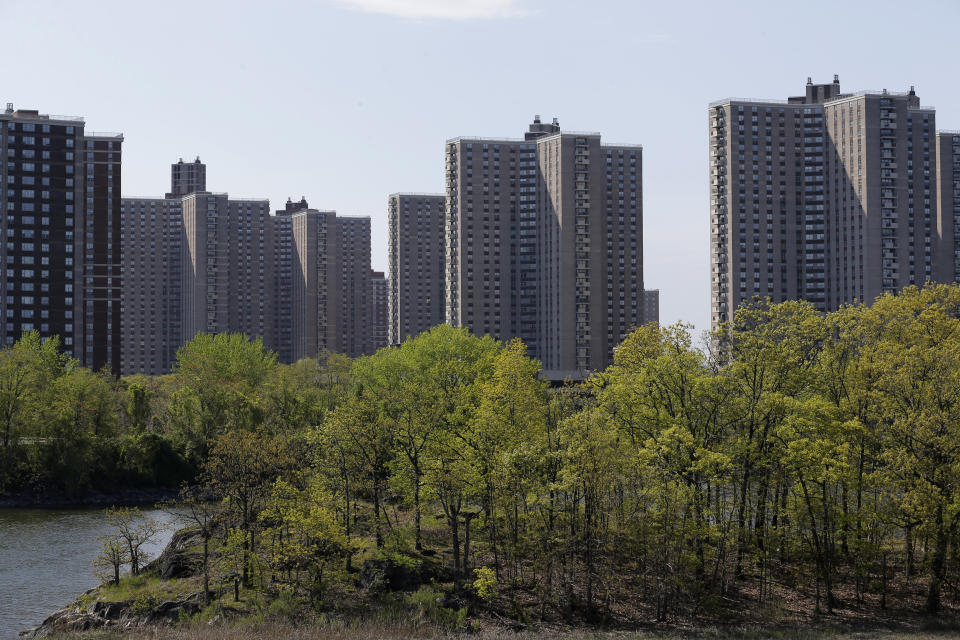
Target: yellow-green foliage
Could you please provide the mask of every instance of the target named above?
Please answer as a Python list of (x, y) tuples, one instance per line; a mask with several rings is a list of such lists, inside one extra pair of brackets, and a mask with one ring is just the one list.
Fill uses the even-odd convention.
[[(212, 584), (235, 571), (250, 589), (287, 589), (322, 609), (378, 570), (413, 585), (434, 577), (447, 591), (472, 585), (480, 608), (508, 601), (519, 619), (535, 611), (602, 619), (619, 606), (660, 619), (708, 608), (719, 614), (738, 593), (771, 610), (785, 604), (776, 594), (795, 588), (790, 604), (830, 611), (840, 594), (858, 607), (878, 607), (918, 589), (894, 591), (889, 585), (921, 580), (928, 611), (940, 610), (942, 591), (960, 580), (957, 539), (960, 534), (960, 287), (939, 285), (884, 296), (870, 306), (851, 305), (825, 315), (806, 302), (754, 301), (700, 345), (687, 325), (641, 326), (622, 339), (611, 366), (580, 384), (552, 388), (538, 378), (539, 366), (517, 339), (505, 344), (442, 324), (395, 347), (352, 361), (332, 356), (281, 366), (260, 344), (238, 337), (200, 337), (181, 351), (175, 373), (160, 380), (139, 380), (116, 401), (124, 419), (105, 419), (109, 385), (81, 376), (66, 377), (66, 364), (53, 362), (50, 376), (64, 378), (52, 417), (64, 430), (74, 415), (86, 442), (111, 432), (156, 430), (201, 470), (198, 479), (222, 506), (213, 545), (227, 550), (212, 569)], [(15, 408), (11, 428), (28, 435), (31, 403), (43, 393), (35, 383)], [(426, 591), (418, 594), (417, 607), (432, 607)], [(0, 363), (0, 383), (15, 370)]]
[(494, 570), (488, 567), (481, 567), (474, 570), (475, 579), (472, 585), (475, 592), (482, 600), (486, 600), (494, 596), (496, 592), (497, 582)]

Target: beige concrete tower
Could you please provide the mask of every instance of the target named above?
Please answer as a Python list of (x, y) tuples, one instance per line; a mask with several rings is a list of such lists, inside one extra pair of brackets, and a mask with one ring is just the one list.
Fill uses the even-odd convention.
[(628, 330), (643, 323), (642, 218), (642, 149), (637, 145), (603, 145), (598, 133), (561, 132), (557, 120), (545, 125), (537, 115), (523, 139), (454, 138), (446, 143), (446, 318), (452, 325), (469, 327), (474, 333), (506, 340), (518, 335), (528, 345), (530, 354), (541, 359), (547, 378), (581, 377), (610, 363), (613, 350)]
[(630, 329), (642, 325), (642, 150), (639, 146), (619, 145), (602, 145), (599, 134), (563, 133), (540, 138), (537, 143), (539, 185), (537, 246), (539, 331), (537, 352), (549, 377), (582, 376), (587, 372), (603, 369), (611, 362), (613, 349)]
[(954, 221), (950, 212), (938, 207), (937, 171), (945, 172), (945, 154), (938, 157), (934, 108), (922, 107), (912, 87), (909, 92), (867, 91), (841, 95), (837, 77), (831, 84), (815, 85), (808, 79), (806, 95), (783, 102), (730, 99), (712, 104), (709, 109), (711, 156), (711, 316), (713, 327), (732, 318), (733, 311), (743, 302), (757, 296), (775, 300), (806, 299), (825, 312), (854, 301), (871, 303), (877, 296), (932, 281), (953, 281), (957, 275), (950, 256)]
[(708, 109), (710, 138), (711, 277), (711, 322), (714, 327), (731, 319), (733, 311), (745, 300), (766, 296), (777, 302), (800, 298), (807, 299), (824, 311), (827, 307), (825, 279), (826, 251), (825, 238), (823, 101), (840, 95), (839, 79), (829, 84), (814, 85), (809, 79), (805, 94), (785, 101), (729, 99), (712, 103)]
[(122, 262), (124, 270), (122, 294), (121, 370), (124, 376), (136, 373), (161, 375), (169, 372), (175, 360), (176, 350), (184, 343), (182, 322), (183, 284), (182, 256), (184, 231), (181, 198), (145, 198), (130, 197), (122, 199)]
[(940, 275), (938, 280), (944, 282), (955, 281), (960, 283), (960, 131), (939, 131), (937, 135), (936, 145), (937, 155), (937, 176), (938, 193), (937, 204), (938, 209), (937, 227), (940, 240), (937, 261)]
[(399, 344), (408, 337), (415, 336), (444, 321), (444, 214), (446, 197), (440, 194), (396, 193), (390, 195), (388, 203), (388, 240), (389, 262), (388, 296), (389, 344)]
[(343, 319), (339, 333), (339, 351), (353, 357), (372, 354), (375, 350), (373, 342), (372, 325), (372, 293), (370, 260), (371, 250), (371, 217), (337, 217), (341, 247), (341, 280), (339, 296), (340, 314)]
[(269, 272), (272, 243), (269, 221), (269, 202), (265, 200), (232, 200), (225, 194), (194, 192), (182, 198), (182, 211), (185, 234), (184, 247), (183, 325), (184, 339), (189, 340), (198, 333), (241, 332), (250, 337), (263, 337), (269, 343), (267, 313), (272, 301), (267, 288), (273, 279)]
[(911, 87), (910, 93), (864, 92), (834, 98), (824, 104), (826, 186), (825, 193), (828, 246), (827, 280), (829, 284), (827, 303), (829, 310), (855, 300), (870, 302), (883, 293), (896, 293), (905, 286), (935, 280), (934, 249), (938, 244), (934, 219), (936, 214), (935, 113), (932, 108), (923, 108)]
[(293, 360), (312, 357), (324, 352), (336, 352), (355, 357), (372, 353), (375, 349), (372, 334), (372, 293), (370, 259), (370, 217), (338, 217), (335, 212), (306, 209), (292, 214), (294, 268), (292, 306)]
[(339, 306), (334, 301), (340, 289), (341, 253), (335, 212), (309, 209), (296, 212), (292, 216), (294, 274), (292, 279), (293, 285), (292, 355), (294, 360), (315, 356), (324, 351), (339, 352), (339, 328), (343, 321)]
[[(535, 296), (522, 303), (516, 279), (520, 275), (516, 265), (520, 255), (521, 209), (530, 216), (524, 222), (526, 245), (534, 256), (536, 184), (535, 143), (531, 141), (502, 139), (457, 138), (446, 143), (446, 160), (447, 206), (445, 224), (445, 279), (446, 321), (454, 326), (466, 326), (477, 335), (488, 335), (505, 340), (518, 336), (535, 349), (536, 337)], [(520, 331), (521, 315), (525, 320), (525, 331)]]

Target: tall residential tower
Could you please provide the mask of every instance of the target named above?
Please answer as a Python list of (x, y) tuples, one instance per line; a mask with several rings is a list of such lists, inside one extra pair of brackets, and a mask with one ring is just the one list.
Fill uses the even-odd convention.
[(547, 125), (537, 116), (522, 139), (455, 138), (446, 143), (445, 299), (447, 321), (456, 326), (468, 326), (474, 333), (504, 339), (519, 336), (542, 362), (547, 378), (581, 377), (610, 364), (614, 348), (629, 330), (643, 323), (642, 216), (642, 150), (640, 146), (603, 144), (598, 133), (562, 132), (556, 119)]
[(43, 115), (35, 110), (15, 109), (10, 103), (0, 115), (0, 153), (6, 161), (0, 166), (0, 209), (6, 242), (0, 246), (0, 259), (6, 266), (6, 276), (2, 281), (3, 344), (10, 345), (25, 332), (35, 330), (44, 338), (59, 335), (64, 352), (96, 370), (104, 367), (119, 375), (121, 354), (120, 263), (120, 212), (122, 135), (87, 133), (82, 118)]
[(783, 101), (726, 99), (709, 106), (711, 205), (711, 320), (714, 327), (731, 319), (737, 306), (755, 297), (783, 300), (806, 299), (825, 312), (854, 301), (872, 302), (878, 295), (935, 280), (952, 281), (955, 275), (940, 272), (938, 253), (945, 251), (936, 201), (935, 111), (921, 106), (915, 92), (865, 91), (843, 95), (836, 75), (832, 83), (816, 85), (808, 79), (805, 95)]
[(395, 345), (432, 327), (445, 321), (444, 306), (444, 228), (445, 196), (441, 194), (396, 193), (389, 196), (388, 207), (388, 260), (389, 266), (388, 291), (389, 344)]

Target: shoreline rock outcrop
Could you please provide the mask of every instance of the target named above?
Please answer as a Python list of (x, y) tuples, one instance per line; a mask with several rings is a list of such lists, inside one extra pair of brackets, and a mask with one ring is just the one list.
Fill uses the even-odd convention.
[[(38, 627), (20, 632), (19, 638), (43, 638), (58, 634), (104, 629), (128, 630), (144, 626), (170, 624), (199, 612), (203, 606), (203, 594), (198, 592), (172, 600), (147, 600), (111, 601), (99, 599), (102, 587), (96, 587), (85, 592), (74, 602), (50, 614)], [(200, 542), (198, 531), (188, 528), (177, 531), (159, 556), (145, 567), (142, 571), (166, 580), (197, 575), (202, 571), (202, 559), (199, 553), (190, 551), (191, 547)], [(91, 602), (84, 604), (84, 600), (91, 595), (99, 596)]]

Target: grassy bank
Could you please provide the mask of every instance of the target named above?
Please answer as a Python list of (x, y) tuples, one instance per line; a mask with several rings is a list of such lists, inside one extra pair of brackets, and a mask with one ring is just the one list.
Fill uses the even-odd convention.
[(837, 627), (832, 626), (752, 628), (732, 627), (709, 627), (690, 629), (652, 629), (636, 631), (573, 631), (554, 628), (516, 633), (494, 626), (470, 632), (451, 631), (435, 625), (418, 625), (374, 621), (343, 623), (315, 623), (297, 625), (281, 622), (271, 622), (225, 626), (207, 625), (179, 628), (155, 628), (122, 633), (105, 631), (56, 636), (63, 639), (86, 640), (142, 639), (147, 640), (244, 640), (251, 638), (266, 640), (385, 640), (401, 638), (490, 640), (508, 638), (512, 640), (639, 640), (734, 639), (757, 640), (767, 639), (784, 640), (938, 640), (960, 637), (958, 627), (942, 628), (893, 630)]

